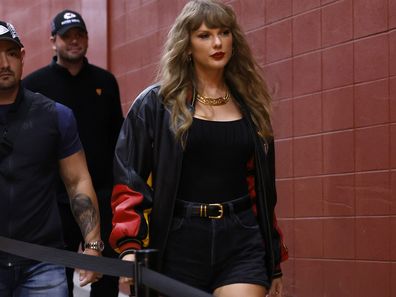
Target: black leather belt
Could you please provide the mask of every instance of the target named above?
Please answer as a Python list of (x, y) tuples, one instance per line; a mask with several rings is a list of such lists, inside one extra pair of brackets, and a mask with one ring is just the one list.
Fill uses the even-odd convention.
[(248, 209), (252, 206), (251, 201), (249, 196), (247, 196), (242, 198), (223, 203), (219, 203), (205, 204), (190, 202), (182, 200), (176, 200), (176, 203), (174, 216), (179, 217), (189, 217), (187, 216), (195, 217), (199, 217), (213, 219), (220, 219), (227, 216), (231, 213), (237, 213)]

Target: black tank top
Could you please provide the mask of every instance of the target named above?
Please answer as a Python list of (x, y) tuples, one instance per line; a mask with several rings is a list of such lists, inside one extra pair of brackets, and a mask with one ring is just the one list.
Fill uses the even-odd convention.
[(247, 168), (247, 163), (253, 154), (254, 146), (253, 141), (246, 122), (244, 119), (223, 122), (215, 121), (210, 121), (194, 118), (190, 128), (183, 158), (183, 162), (178, 195), (177, 199), (196, 202), (209, 203), (216, 203), (228, 201), (241, 197), (248, 193), (248, 188), (246, 178)]

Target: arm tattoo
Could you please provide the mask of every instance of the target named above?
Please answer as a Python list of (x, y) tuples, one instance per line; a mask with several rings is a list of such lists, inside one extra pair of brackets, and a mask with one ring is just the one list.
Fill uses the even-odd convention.
[(71, 210), (77, 222), (80, 227), (83, 237), (85, 238), (87, 234), (93, 230), (98, 223), (97, 212), (89, 197), (83, 194), (77, 194), (71, 201)]

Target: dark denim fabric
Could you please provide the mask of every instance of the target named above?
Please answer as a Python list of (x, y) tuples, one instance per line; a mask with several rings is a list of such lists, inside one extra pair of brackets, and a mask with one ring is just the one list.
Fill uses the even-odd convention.
[(251, 208), (236, 214), (231, 211), (230, 215), (221, 219), (212, 219), (188, 216), (188, 212), (185, 217), (174, 217), (164, 258), (163, 273), (185, 283), (208, 292), (213, 292), (216, 288), (233, 283), (248, 283), (261, 285), (269, 288), (269, 283), (265, 263), (265, 248), (256, 218)]
[(44, 263), (38, 263), (31, 265), (19, 265), (7, 267), (0, 266), (0, 297), (67, 297), (68, 291), (65, 272), (65, 268), (60, 266)]

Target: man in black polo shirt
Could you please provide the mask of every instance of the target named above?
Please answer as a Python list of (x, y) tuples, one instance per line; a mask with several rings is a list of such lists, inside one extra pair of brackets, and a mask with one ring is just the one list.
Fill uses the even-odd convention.
[[(118, 85), (115, 78), (110, 72), (89, 63), (85, 56), (88, 48), (88, 35), (86, 26), (83, 19), (79, 13), (69, 10), (64, 10), (56, 15), (51, 24), (51, 36), (52, 46), (56, 54), (50, 64), (30, 74), (23, 80), (23, 84), (26, 88), (43, 94), (71, 108), (75, 115), (82, 144), (86, 155), (88, 166), (98, 198), (101, 217), (102, 237), (106, 244), (111, 228), (111, 213), (110, 200), (113, 181), (112, 176), (112, 163), (115, 145), (123, 119), (120, 102)], [(78, 228), (73, 221), (64, 186), (60, 185), (58, 191), (58, 201), (62, 218), (66, 248), (73, 251), (77, 251), (82, 239)], [(114, 297), (118, 295), (118, 278), (103, 275), (101, 280), (91, 285), (91, 297)], [(70, 268), (68, 272), (69, 296), (73, 296), (73, 272)], [(118, 257), (107, 243), (103, 255), (109, 257)]]
[[(55, 188), (59, 172), (69, 193), (71, 207), (75, 220), (80, 228), (87, 247), (84, 254), (99, 256), (101, 252), (100, 223), (97, 201), (78, 134), (75, 119), (72, 112), (69, 108), (46, 97), (23, 88), (20, 83), (25, 55), (25, 50), (13, 26), (9, 23), (0, 21), (0, 236), (6, 237), (55, 248), (63, 247), (62, 228), (57, 203)], [(24, 297), (29, 296), (52, 297), (67, 297), (67, 291), (65, 268), (56, 264), (38, 262), (6, 253), (0, 251), (0, 297)], [(100, 276), (94, 272), (80, 271), (80, 285), (83, 286), (97, 280)]]

